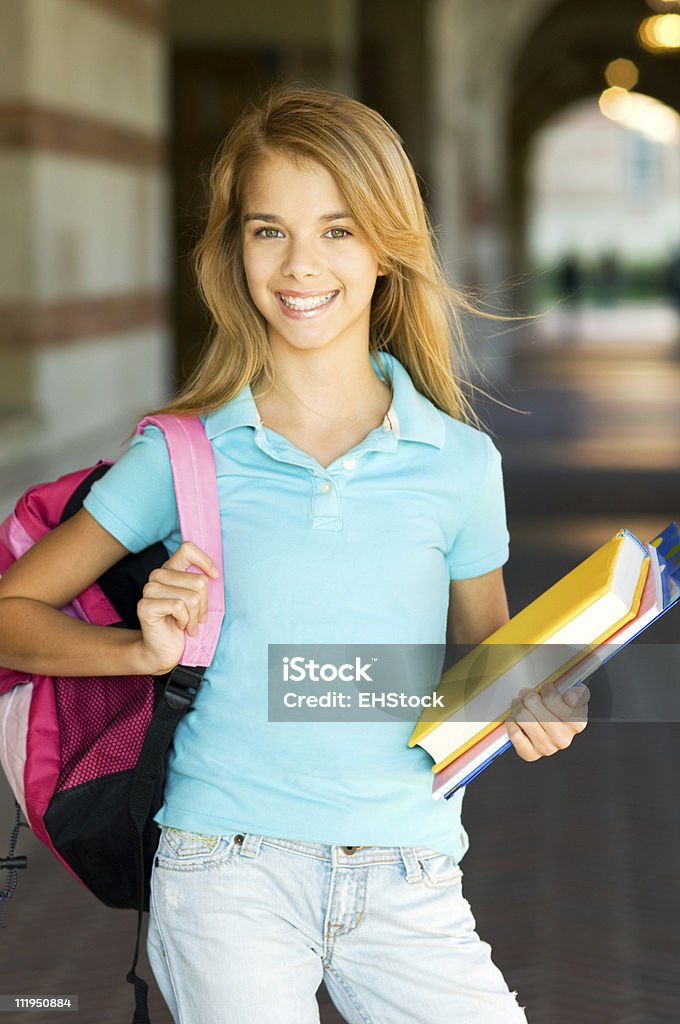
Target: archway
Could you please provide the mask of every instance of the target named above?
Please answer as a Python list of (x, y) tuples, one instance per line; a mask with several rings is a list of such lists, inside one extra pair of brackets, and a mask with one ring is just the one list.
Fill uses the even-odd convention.
[(570, 0), (559, 0), (545, 9), (526, 38), (513, 71), (508, 108), (507, 137), (509, 160), (510, 232), (513, 270), (518, 273), (525, 269), (527, 242), (527, 171), (532, 137), (553, 117), (575, 101), (598, 95), (604, 87), (604, 71), (608, 63), (615, 58), (629, 58), (639, 67), (639, 89), (676, 109), (680, 109), (680, 82), (677, 53), (651, 55), (637, 41), (637, 30), (642, 20), (652, 12), (641, 0), (595, 0), (587, 4), (575, 4)]

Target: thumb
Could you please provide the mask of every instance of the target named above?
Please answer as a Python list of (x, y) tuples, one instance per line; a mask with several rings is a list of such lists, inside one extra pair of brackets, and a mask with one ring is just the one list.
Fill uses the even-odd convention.
[(201, 571), (214, 578), (219, 575), (217, 569), (209, 555), (191, 541), (184, 541), (170, 557), (166, 565), (171, 568), (179, 570)]

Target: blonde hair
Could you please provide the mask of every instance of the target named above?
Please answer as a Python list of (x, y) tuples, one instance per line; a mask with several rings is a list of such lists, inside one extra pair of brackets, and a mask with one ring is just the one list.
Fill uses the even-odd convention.
[(241, 210), (244, 182), (259, 158), (275, 151), (296, 160), (317, 162), (331, 174), (352, 218), (356, 221), (386, 275), (378, 278), (371, 306), (369, 346), (384, 372), (378, 353), (389, 352), (406, 368), (417, 390), (454, 419), (478, 422), (465, 391), (471, 386), (465, 372), (467, 358), (460, 314), (465, 313), (493, 319), (508, 319), (480, 311), (469, 296), (447, 284), (436, 252), (433, 234), (414, 170), (397, 133), (378, 112), (345, 95), (310, 86), (278, 85), (245, 109), (218, 150), (211, 173), (209, 211), (206, 227), (194, 253), (199, 290), (213, 318), (213, 332), (196, 368), (174, 400), (156, 411), (195, 416), (209, 412), (235, 397), (246, 385), (261, 380), (275, 381), (275, 368), (267, 340), (266, 323), (250, 297), (242, 261)]

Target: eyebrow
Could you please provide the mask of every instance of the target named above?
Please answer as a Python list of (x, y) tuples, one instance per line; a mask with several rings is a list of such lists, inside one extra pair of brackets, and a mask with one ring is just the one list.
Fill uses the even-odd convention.
[[(279, 222), (283, 219), (272, 214), (262, 213), (250, 213), (244, 215), (243, 220), (245, 222), (253, 220), (259, 220), (270, 223)], [(338, 211), (323, 215), (318, 218), (318, 222), (325, 222), (340, 219), (352, 219), (350, 214), (345, 211)]]

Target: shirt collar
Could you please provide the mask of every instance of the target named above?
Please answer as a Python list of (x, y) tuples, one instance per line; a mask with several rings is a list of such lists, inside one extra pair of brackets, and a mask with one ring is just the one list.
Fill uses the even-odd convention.
[[(422, 442), (440, 448), (444, 445), (445, 429), (441, 413), (431, 402), (416, 390), (407, 371), (393, 355), (381, 351), (380, 360), (392, 385), (393, 393), (392, 403), (383, 421), (383, 430), (393, 431), (398, 439)], [(248, 383), (231, 401), (202, 416), (208, 438), (212, 439), (224, 432), (239, 426), (260, 427), (260, 418)], [(384, 379), (378, 368), (375, 356), (371, 353), (370, 358), (375, 371), (380, 378)]]
[[(439, 448), (443, 447), (445, 436), (445, 428), (442, 414), (431, 402), (416, 389), (407, 371), (401, 363), (390, 353), (380, 352), (380, 360), (384, 367), (392, 385), (393, 395), (392, 403), (385, 418), (396, 422), (396, 431), (399, 439), (427, 443)], [(384, 379), (379, 371), (375, 356), (371, 352), (371, 361), (378, 376)]]
[(239, 394), (227, 403), (200, 417), (204, 424), (207, 437), (211, 439), (224, 432), (237, 427), (249, 425), (255, 427), (260, 426), (260, 420), (256, 405), (253, 398), (250, 386), (246, 384)]

